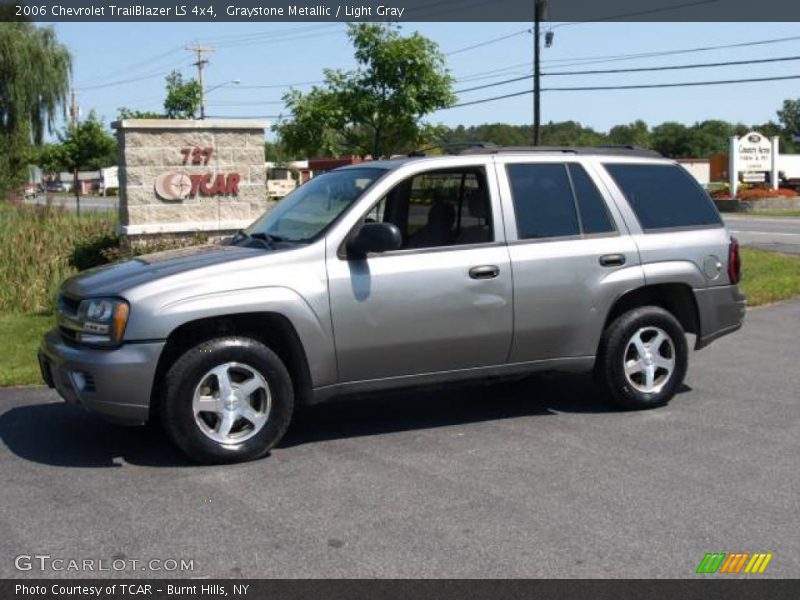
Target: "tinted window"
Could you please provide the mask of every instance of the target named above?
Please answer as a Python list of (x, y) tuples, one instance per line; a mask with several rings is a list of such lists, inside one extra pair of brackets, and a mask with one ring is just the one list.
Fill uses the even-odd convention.
[(571, 187), (565, 164), (513, 164), (507, 166), (507, 170), (515, 209), (519, 239), (528, 239), (579, 235), (580, 231)]
[(426, 248), (455, 245), (493, 242), (490, 199), (483, 169), (470, 168), (466, 170), (461, 169), (432, 171), (419, 174), (399, 184), (366, 215), (366, 220), (392, 222), (399, 228), (403, 236), (403, 248)]
[(608, 213), (605, 201), (597, 188), (583, 167), (577, 164), (570, 164), (568, 168), (570, 172), (580, 215), (583, 234), (594, 234), (611, 232), (615, 230)]
[(626, 196), (643, 229), (648, 230), (690, 226), (721, 225), (720, 218), (710, 198), (681, 166), (674, 165), (606, 164), (605, 167)]

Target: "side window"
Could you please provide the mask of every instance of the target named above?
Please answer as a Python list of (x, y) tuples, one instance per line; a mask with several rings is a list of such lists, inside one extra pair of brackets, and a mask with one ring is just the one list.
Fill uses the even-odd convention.
[(399, 184), (365, 215), (367, 220), (395, 223), (403, 235), (403, 248), (426, 248), (491, 242), (494, 238), (492, 225), (490, 200), (484, 168), (452, 169), (426, 172), (413, 177)]
[(515, 211), (519, 239), (533, 239), (581, 235), (572, 189), (565, 164), (545, 163), (536, 164), (508, 164), (507, 169)]
[(659, 164), (648, 164), (610, 163), (604, 165), (606, 169), (625, 195), (644, 230), (658, 230), (676, 227), (699, 226), (721, 226), (720, 217), (710, 198), (683, 168), (677, 165)]
[(615, 227), (609, 215), (605, 201), (601, 194), (581, 164), (571, 163), (568, 167), (579, 211), (582, 230), (584, 234), (593, 234), (606, 233), (615, 231)]

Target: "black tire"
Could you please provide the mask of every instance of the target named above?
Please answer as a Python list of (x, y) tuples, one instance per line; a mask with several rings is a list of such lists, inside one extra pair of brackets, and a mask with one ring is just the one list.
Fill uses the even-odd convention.
[[(605, 387), (611, 401), (619, 407), (632, 410), (649, 409), (664, 405), (670, 401), (684, 381), (688, 363), (688, 348), (685, 334), (679, 322), (670, 312), (656, 306), (644, 306), (627, 312), (615, 319), (603, 334), (597, 359), (595, 374), (600, 383)], [(655, 370), (652, 384), (648, 386), (646, 379), (646, 368), (639, 373), (626, 374), (626, 362), (634, 368), (638, 365), (647, 365), (647, 359), (653, 364)], [(646, 340), (650, 336), (651, 345), (647, 348), (646, 359), (639, 358), (633, 339), (639, 332)], [(659, 357), (654, 360), (652, 344), (657, 343), (657, 330), (668, 335), (671, 346), (662, 341), (658, 351)], [(657, 361), (672, 354), (673, 369), (667, 377), (667, 369), (655, 366)]]
[[(200, 463), (213, 464), (243, 462), (263, 457), (279, 442), (289, 425), (293, 412), (294, 403), (292, 382), (288, 371), (280, 358), (265, 345), (253, 339), (241, 337), (223, 337), (206, 341), (187, 351), (172, 365), (167, 374), (163, 404), (162, 421), (169, 437), (188, 457)], [(193, 402), (195, 391), (212, 369), (228, 363), (237, 363), (260, 375), (267, 384), (270, 398), (266, 421), (257, 432), (246, 439), (225, 442), (212, 439), (201, 428), (195, 417)], [(246, 427), (257, 428), (241, 418), (235, 422), (244, 430), (239, 436), (247, 435)], [(266, 394), (258, 390), (257, 394)]]

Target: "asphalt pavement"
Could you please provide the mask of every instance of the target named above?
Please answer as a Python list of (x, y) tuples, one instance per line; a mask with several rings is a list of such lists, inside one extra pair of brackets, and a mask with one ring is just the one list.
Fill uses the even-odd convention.
[[(693, 577), (706, 552), (768, 552), (774, 555), (764, 576), (800, 577), (800, 362), (800, 300), (749, 311), (744, 329), (693, 355), (685, 387), (667, 407), (643, 412), (620, 412), (607, 406), (587, 376), (541, 375), (513, 383), (460, 387), (324, 405), (301, 412), (278, 449), (265, 459), (240, 466), (194, 467), (172, 448), (157, 428), (123, 428), (108, 424), (58, 400), (54, 392), (40, 387), (0, 390), (0, 577), (122, 575), (126, 576), (271, 577)], [(194, 570), (181, 573), (154, 571), (148, 567), (118, 572), (16, 571), (15, 556), (37, 554), (75, 560), (194, 560)]]
[(747, 214), (731, 214), (725, 213), (723, 217), (730, 232), (744, 245), (758, 247), (764, 249), (793, 254), (800, 254), (800, 218), (790, 217), (766, 217)]

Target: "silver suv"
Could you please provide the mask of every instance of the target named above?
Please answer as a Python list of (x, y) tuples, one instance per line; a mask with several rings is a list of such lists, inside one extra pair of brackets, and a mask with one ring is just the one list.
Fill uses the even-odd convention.
[(455, 156), (415, 157), (364, 163), (322, 174), (297, 189), (247, 229), (220, 244), (155, 254), (81, 273), (64, 282), (58, 300), (58, 327), (46, 335), (39, 354), (44, 380), (66, 400), (118, 422), (137, 425), (159, 416), (173, 442), (192, 458), (204, 462), (235, 462), (262, 457), (283, 437), (296, 406), (319, 402), (337, 395), (549, 370), (594, 371), (612, 401), (631, 410), (667, 404), (681, 384), (687, 372), (687, 332), (698, 349), (742, 326), (746, 302), (737, 285), (740, 277), (738, 245), (727, 232), (709, 196), (682, 167), (651, 152), (629, 148), (538, 148), (468, 151)]

